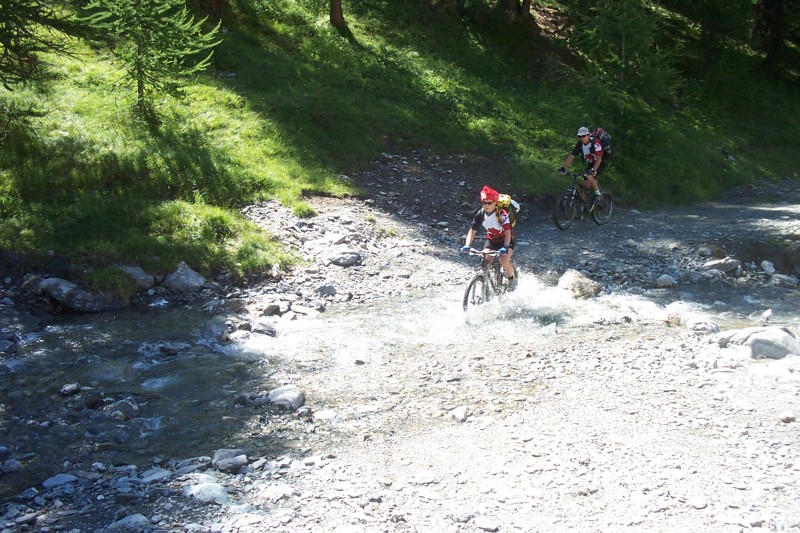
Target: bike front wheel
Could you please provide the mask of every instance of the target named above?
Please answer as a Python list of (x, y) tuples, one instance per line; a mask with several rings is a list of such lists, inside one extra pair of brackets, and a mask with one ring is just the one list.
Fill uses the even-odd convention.
[(553, 218), (555, 224), (559, 229), (564, 230), (569, 229), (576, 214), (576, 200), (572, 191), (570, 191), (563, 194), (559, 199), (554, 207)]
[(465, 311), (478, 306), (486, 302), (490, 298), (486, 280), (483, 274), (476, 274), (470, 282), (464, 294), (463, 303), (463, 307)]
[(594, 222), (598, 225), (603, 225), (609, 222), (611, 218), (613, 210), (613, 200), (611, 194), (603, 192), (600, 197), (595, 200), (591, 215)]

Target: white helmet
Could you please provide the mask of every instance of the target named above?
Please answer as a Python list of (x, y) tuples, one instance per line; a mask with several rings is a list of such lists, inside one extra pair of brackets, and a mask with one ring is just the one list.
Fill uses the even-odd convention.
[(580, 127), (577, 132), (577, 136), (581, 137), (582, 136), (586, 135), (590, 135), (590, 130), (586, 127)]

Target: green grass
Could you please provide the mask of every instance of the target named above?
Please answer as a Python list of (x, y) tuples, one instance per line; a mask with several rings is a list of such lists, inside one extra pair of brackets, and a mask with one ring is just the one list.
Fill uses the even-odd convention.
[[(215, 52), (215, 71), (188, 81), (185, 99), (156, 98), (155, 123), (132, 115), (135, 94), (106, 50), (76, 40), (76, 58), (47, 57), (52, 75), (47, 82), (0, 93), (0, 248), (35, 254), (56, 252), (92, 269), (123, 261), (166, 273), (181, 260), (207, 275), (225, 271), (245, 279), (297, 261), (281, 245), (237, 214), (242, 204), (275, 198), (304, 218), (316, 214), (304, 199), (308, 194), (347, 195), (359, 193), (337, 176), (363, 168), (382, 153), (425, 147), (437, 152), (469, 152), (497, 161), (496, 180), (528, 193), (559, 191), (565, 184), (555, 170), (573, 144), (578, 125), (604, 126), (614, 135), (616, 157), (605, 181), (623, 203), (684, 202), (716, 195), (722, 188), (761, 178), (799, 177), (784, 140), (800, 119), (798, 89), (761, 76), (755, 67), (758, 58), (745, 50), (702, 81), (684, 79), (679, 96), (670, 101), (650, 100), (602, 85), (579, 68), (580, 63), (561, 42), (534, 37), (526, 27), (508, 25), (488, 14), (462, 19), (435, 2), (426, 8), (411, 0), (347, 2), (345, 14), (354, 39), (346, 39), (328, 25), (326, 3), (309, 0), (231, 0), (222, 18), (222, 43)], [(681, 69), (690, 73), (694, 54), (686, 44)], [(664, 28), (676, 26), (676, 17), (662, 10)], [(680, 38), (691, 42), (690, 31)]]

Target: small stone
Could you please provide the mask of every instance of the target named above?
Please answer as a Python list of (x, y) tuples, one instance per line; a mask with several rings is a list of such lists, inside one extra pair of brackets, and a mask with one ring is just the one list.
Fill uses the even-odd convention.
[(706, 508), (708, 504), (705, 498), (699, 497), (692, 497), (685, 502), (690, 506), (696, 509), (702, 509)]
[(497, 532), (501, 529), (499, 525), (496, 521), (483, 517), (479, 517), (474, 520), (474, 526), (481, 530), (492, 533)]
[(72, 384), (67, 384), (61, 387), (60, 392), (61, 396), (68, 396), (76, 394), (80, 391), (80, 385), (77, 383), (70, 383)]

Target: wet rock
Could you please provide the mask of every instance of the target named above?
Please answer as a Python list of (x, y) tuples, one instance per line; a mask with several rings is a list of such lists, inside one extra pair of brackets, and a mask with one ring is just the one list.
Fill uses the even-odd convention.
[(152, 468), (142, 473), (141, 478), (141, 483), (147, 484), (152, 482), (165, 480), (170, 478), (172, 474), (170, 471), (162, 468)]
[(252, 332), (273, 337), (277, 337), (277, 329), (274, 324), (271, 323), (264, 320), (256, 319), (252, 325)]
[(150, 520), (142, 514), (137, 513), (132, 515), (127, 516), (108, 525), (106, 529), (108, 531), (145, 531), (148, 527), (152, 525)]
[(701, 266), (701, 270), (718, 270), (725, 273), (735, 272), (741, 265), (741, 261), (726, 256), (725, 258), (713, 260), (707, 262)]
[(218, 483), (206, 482), (185, 487), (183, 491), (183, 495), (194, 499), (200, 502), (207, 504), (213, 503), (223, 505), (229, 503), (229, 496), (224, 486)]
[(46, 489), (50, 489), (72, 483), (77, 482), (79, 478), (72, 474), (62, 473), (54, 476), (45, 480), (41, 485)]
[[(42, 319), (28, 312), (14, 308), (4, 307), (0, 309), (0, 330), (23, 335), (29, 333), (40, 331), (43, 325)], [(10, 337), (3, 337), (10, 340)]]
[(467, 406), (460, 406), (450, 411), (450, 416), (459, 422), (465, 422), (469, 417), (471, 413)]
[(602, 289), (600, 284), (592, 280), (582, 273), (574, 269), (568, 269), (560, 278), (558, 282), (558, 287), (567, 291), (577, 298), (587, 298), (598, 295)]
[(201, 457), (197, 457), (180, 461), (176, 463), (174, 467), (175, 471), (175, 476), (181, 476), (193, 473), (194, 472), (205, 469), (211, 465), (212, 457), (202, 456)]
[(93, 313), (127, 306), (129, 302), (116, 296), (102, 293), (91, 293), (81, 288), (77, 284), (63, 279), (55, 278), (43, 279), (37, 276), (30, 276), (23, 286), (32, 293), (38, 295), (45, 295), (62, 307), (77, 313)]
[(720, 330), (720, 325), (713, 321), (705, 319), (692, 319), (687, 321), (686, 326), (692, 331), (698, 334), (708, 335), (718, 333)]
[(281, 305), (278, 303), (270, 303), (263, 308), (262, 313), (261, 311), (262, 316), (275, 316), (281, 314)]
[(121, 400), (115, 402), (108, 407), (111, 416), (120, 420), (128, 420), (137, 417), (140, 413), (140, 408), (136, 400), (129, 396)]
[(315, 292), (321, 296), (335, 296), (337, 293), (336, 289), (333, 283), (327, 282), (315, 288)]
[(7, 356), (13, 356), (17, 351), (19, 347), (19, 338), (14, 334), (10, 332), (4, 333), (0, 331), (0, 356), (4, 355)]
[(8, 459), (2, 463), (2, 469), (1, 469), (3, 473), (13, 473), (22, 471), (24, 468), (23, 464), (17, 459)]
[(79, 383), (73, 383), (67, 384), (62, 386), (59, 392), (62, 396), (71, 396), (76, 394), (81, 391), (81, 387)]
[(275, 389), (270, 392), (268, 396), (269, 400), (274, 406), (286, 411), (293, 412), (300, 408), (305, 403), (305, 395), (296, 385), (287, 385)]
[(177, 342), (157, 341), (155, 342), (145, 342), (139, 345), (139, 346), (136, 352), (145, 357), (173, 357), (191, 348), (191, 344), (183, 342)]
[(770, 280), (770, 284), (777, 287), (790, 288), (796, 288), (798, 285), (798, 279), (792, 276), (781, 274), (774, 274)]
[(351, 267), (361, 262), (362, 258), (360, 253), (352, 250), (337, 252), (331, 255), (330, 260), (331, 263), (337, 266), (344, 267)]
[(133, 266), (120, 265), (115, 267), (129, 276), (135, 283), (136, 290), (146, 290), (156, 286), (156, 280), (154, 276), (145, 272), (141, 267)]
[(473, 522), (476, 528), (482, 531), (493, 533), (500, 531), (500, 524), (495, 520), (485, 517), (476, 517)]
[(190, 268), (185, 262), (181, 261), (175, 271), (168, 275), (164, 281), (163, 286), (170, 290), (180, 293), (191, 293), (199, 291), (205, 286), (205, 278), (201, 275)]
[(800, 355), (800, 344), (796, 339), (793, 334), (784, 328), (772, 327), (751, 327), (718, 334), (717, 341), (722, 348), (730, 344), (737, 345), (750, 346), (750, 356), (755, 359), (765, 358), (774, 359), (780, 359), (789, 355)]
[(314, 412), (312, 416), (315, 421), (328, 421), (336, 419), (338, 415), (337, 411), (332, 409), (323, 409), (318, 411)]
[(216, 469), (222, 472), (238, 472), (240, 468), (248, 464), (248, 460), (246, 454), (241, 449), (221, 449), (216, 451), (212, 460), (212, 466)]
[(664, 274), (657, 279), (655, 283), (657, 287), (662, 288), (668, 288), (676, 286), (677, 284), (676, 280), (671, 276)]

